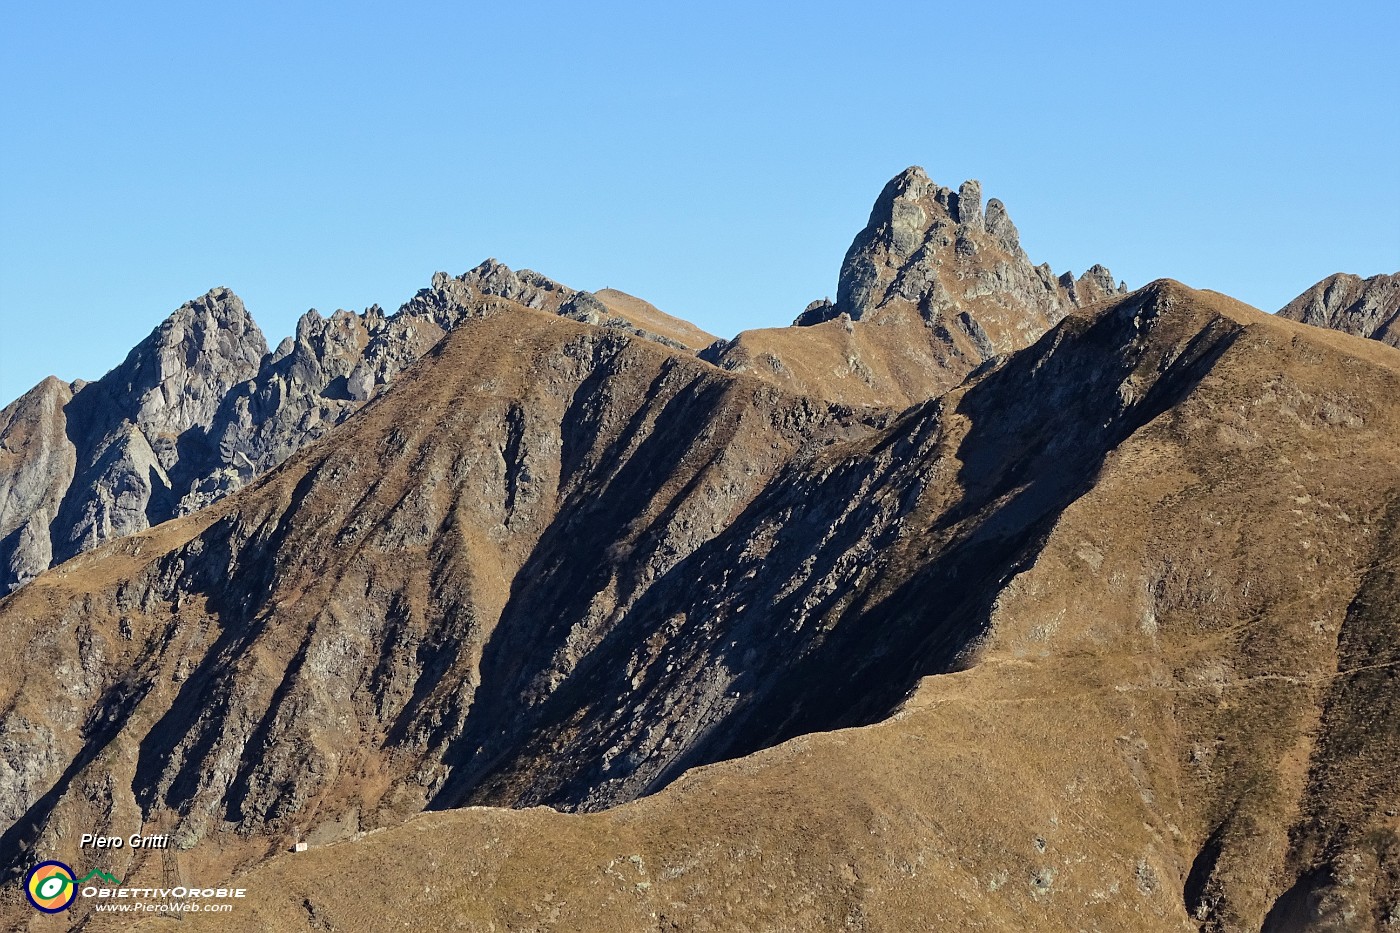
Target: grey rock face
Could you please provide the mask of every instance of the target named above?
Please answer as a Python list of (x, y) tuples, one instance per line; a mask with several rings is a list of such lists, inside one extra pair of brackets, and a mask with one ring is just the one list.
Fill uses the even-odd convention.
[(956, 212), (958, 222), (974, 231), (983, 229), (982, 200), (982, 192), (980, 183), (974, 180), (967, 180), (960, 186), (956, 203), (957, 208)]
[[(459, 279), (483, 293), (504, 298), (537, 310), (557, 310), (561, 304), (579, 293), (531, 270), (525, 269), (514, 272), (494, 259), (488, 259)], [(435, 276), (434, 287), (439, 284)]]
[(234, 389), (226, 398), (211, 428), (207, 445), (216, 457), (182, 498), (176, 514), (184, 514), (207, 505), (279, 463), (306, 444), (316, 440), (371, 399), (442, 337), (445, 323), (449, 327), (473, 297), (457, 279), (449, 279), (439, 287), (417, 297), (399, 314), (388, 319), (376, 305), (361, 315), (339, 310), (327, 318), (312, 310), (298, 321), (296, 334), (265, 359), (255, 377)]
[(920, 167), (911, 167), (890, 182), (879, 197), (865, 229), (854, 240), (843, 263), (835, 308), (857, 320), (867, 319), (889, 307), (912, 304), (930, 321), (956, 308), (976, 318), (1002, 318), (979, 322), (985, 331), (1007, 334), (990, 338), (999, 353), (1026, 345), (1021, 332), (1041, 333), (1075, 307), (1121, 292), (1104, 267), (1096, 265), (1077, 281), (1067, 273), (1057, 281), (1036, 270), (1020, 247), (1019, 235), (1002, 202), (991, 198), (983, 214), (981, 184), (974, 180), (963, 182), (957, 193), (933, 183)]
[(834, 318), (840, 313), (828, 297), (810, 303), (794, 321), (794, 326), (809, 326), (821, 323)]
[(55, 541), (56, 552), (66, 557), (91, 549), (106, 540), (140, 531), (165, 518), (166, 503), (152, 498), (171, 491), (171, 482), (144, 432), (127, 422), (122, 422), (111, 436), (99, 436), (91, 449), (92, 463), (83, 476), (94, 478), (89, 487), (71, 486), (60, 513), (60, 524), (68, 529), (65, 536)]
[(239, 298), (226, 288), (217, 288), (178, 309), (102, 379), (73, 389), (49, 379), (6, 410), (0, 440), (7, 452), (0, 483), (0, 589), (8, 590), (48, 567), (112, 537), (138, 531), (169, 517), (178, 483), (207, 459), (200, 442), (219, 404), (233, 386), (251, 377), (268, 348)]
[(1116, 284), (1108, 268), (1096, 263), (1076, 280), (1068, 271), (1059, 278), (1059, 284), (1074, 305), (1083, 306), (1124, 293), (1126, 289), (1122, 283)]
[(483, 297), (474, 280), (538, 301), (548, 281), (529, 272), (523, 281), (503, 266), (486, 264), (460, 278), (436, 275), (434, 288), (423, 290), (391, 318), (375, 305), (361, 315), (341, 310), (327, 318), (311, 310), (298, 323), (296, 334), (270, 354), (263, 336), (236, 295), (221, 287), (179, 308), (105, 377), (74, 392), (50, 379), (5, 410), (0, 439), (6, 451), (0, 485), (0, 589), (11, 590), (50, 566), (113, 539), (204, 507), (276, 465), (350, 416), (432, 346)]
[(127, 356), (127, 360), (102, 381), (115, 410), (126, 416), (146, 437), (164, 469), (171, 470), (181, 458), (175, 440), (192, 427), (207, 426), (230, 388), (252, 376), (267, 351), (266, 341), (239, 298), (226, 288), (217, 288), (178, 309)]
[(380, 392), (464, 319), (481, 314), (486, 298), (499, 297), (536, 309), (642, 336), (675, 348), (682, 348), (673, 340), (644, 330), (613, 314), (590, 292), (574, 290), (530, 270), (514, 271), (492, 258), (458, 277), (436, 272), (431, 287), (420, 291), (389, 318), (376, 305), (360, 315), (340, 310), (326, 319), (312, 310), (299, 321), (296, 334), (265, 361), (256, 378), (229, 394), (216, 420), (213, 447), (218, 453), (218, 463), (195, 484), (180, 504), (179, 515), (201, 508), (278, 464), (306, 444), (321, 437)]
[(1400, 347), (1400, 273), (1373, 276), (1364, 280), (1356, 275), (1338, 273), (1321, 281), (1300, 295), (1278, 312), (1281, 317), (1380, 341), (1391, 346)]
[(467, 317), (480, 314), (492, 296), (684, 349), (676, 340), (643, 329), (609, 310), (595, 295), (565, 286), (530, 270), (514, 271), (492, 259), (457, 277), (440, 272), (393, 316), (374, 305), (362, 314), (341, 310), (327, 317), (312, 309), (298, 321), (296, 332), (271, 351), (238, 296), (221, 287), (179, 308), (102, 380), (72, 387), (50, 378), (0, 413), (0, 593), (9, 591), (53, 565), (106, 542), (210, 505), (320, 438), (370, 401)]
[(56, 514), (76, 468), (76, 449), (66, 434), (65, 406), (73, 399), (73, 388), (51, 376), (0, 412), (0, 579), (24, 582), (46, 569), (53, 559), (48, 526)]
[(789, 389), (845, 400), (850, 385), (862, 404), (906, 404), (942, 394), (987, 362), (1030, 345), (1072, 310), (1128, 291), (1098, 264), (1078, 278), (1068, 273), (1057, 278), (1048, 265), (1033, 266), (1019, 244), (1019, 235), (1002, 202), (993, 197), (983, 210), (981, 183), (968, 179), (955, 192), (932, 182), (921, 168), (911, 167), (890, 181), (878, 197), (864, 229), (854, 238), (841, 267), (836, 302), (812, 302), (793, 323), (816, 328), (840, 317), (850, 341), (824, 336), (829, 350), (824, 360), (791, 367), (785, 355), (805, 352), (802, 345), (763, 331), (748, 332), (704, 350), (702, 357), (726, 369), (773, 375)]
[(988, 202), (986, 217), (986, 228), (988, 233), (1004, 251), (1015, 254), (1020, 249), (1019, 242), (1019, 233), (1010, 218), (1003, 203), (997, 199), (993, 198)]

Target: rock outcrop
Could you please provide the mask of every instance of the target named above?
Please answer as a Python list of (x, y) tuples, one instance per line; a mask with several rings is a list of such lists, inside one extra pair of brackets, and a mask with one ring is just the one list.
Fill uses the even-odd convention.
[(54, 560), (49, 524), (55, 519), (76, 469), (76, 449), (66, 434), (67, 422), (64, 410), (73, 397), (73, 387), (51, 376), (0, 412), (0, 580), (23, 582), (46, 570)]
[(1373, 276), (1364, 280), (1356, 275), (1337, 273), (1319, 282), (1300, 295), (1278, 312), (1281, 317), (1380, 341), (1394, 347), (1400, 347), (1400, 273)]
[(181, 487), (211, 460), (203, 439), (220, 404), (233, 387), (252, 377), (268, 347), (239, 298), (225, 288), (217, 288), (176, 310), (103, 379), (73, 388), (49, 379), (8, 407), (0, 418), (0, 443), (8, 454), (0, 467), (0, 533), (0, 589), (9, 589), (48, 567), (111, 538), (137, 531), (175, 515)]
[(724, 368), (755, 373), (793, 390), (851, 402), (902, 407), (947, 391), (986, 361), (1029, 345), (1070, 311), (1125, 292), (1099, 264), (1077, 279), (1068, 273), (1056, 278), (1048, 265), (1033, 266), (1019, 244), (1019, 234), (999, 199), (990, 199), (983, 211), (981, 186), (975, 179), (964, 182), (957, 191), (934, 184), (920, 167), (911, 167), (890, 181), (877, 200), (865, 228), (855, 238), (842, 264), (835, 301), (812, 302), (794, 322), (808, 332), (785, 329), (752, 330), (706, 351), (705, 356)]

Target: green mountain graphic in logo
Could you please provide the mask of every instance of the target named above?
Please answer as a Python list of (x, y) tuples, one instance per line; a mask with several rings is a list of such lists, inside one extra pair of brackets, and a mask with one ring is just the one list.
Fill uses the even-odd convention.
[(77, 882), (78, 885), (82, 885), (95, 877), (114, 885), (120, 886), (124, 883), (117, 879), (112, 875), (100, 869), (94, 869)]

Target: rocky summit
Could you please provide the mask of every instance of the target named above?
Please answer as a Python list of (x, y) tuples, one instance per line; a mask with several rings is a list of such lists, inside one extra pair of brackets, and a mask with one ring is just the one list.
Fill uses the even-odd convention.
[(1320, 281), (1277, 312), (1282, 317), (1381, 341), (1393, 347), (1400, 347), (1400, 274), (1378, 275), (1365, 279), (1350, 274), (1338, 273)]
[(905, 406), (949, 390), (983, 363), (1031, 344), (1070, 311), (1127, 291), (1099, 264), (1077, 278), (1067, 272), (1057, 277), (1048, 265), (1033, 266), (1020, 245), (1019, 234), (1002, 203), (993, 197), (983, 209), (981, 185), (967, 180), (955, 191), (933, 183), (922, 168), (911, 167), (889, 182), (879, 196), (865, 228), (856, 236), (842, 264), (835, 301), (814, 301), (795, 320), (797, 327), (749, 331), (707, 350), (702, 356), (724, 368), (749, 372), (797, 391), (858, 403)]
[[(1372, 931), (1400, 915), (1400, 351), (1380, 341), (1295, 321), (1165, 279), (1126, 293), (1100, 266), (1075, 279), (1029, 265), (1003, 207), (968, 181), (954, 192), (911, 168), (889, 184), (845, 259), (835, 301), (813, 303), (793, 325), (721, 341), (620, 291), (583, 292), (490, 261), (457, 278), (441, 274), (396, 313), (311, 315), (272, 353), (226, 290), (185, 307), (104, 380), (74, 387), (50, 379), (5, 410), (6, 504), (25, 575), (0, 606), (0, 916), (17, 929), (399, 930), (407, 918), (419, 930), (890, 930)], [(83, 900), (59, 919), (29, 909), (17, 881), (40, 858), (90, 865), (79, 836), (136, 832), (169, 839), (169, 848), (106, 851), (101, 865), (130, 888), (227, 882), (250, 892), (236, 919), (199, 913), (123, 921)], [(68, 553), (19, 550), (65, 524), (35, 515), (110, 514), (120, 500), (128, 517)]]

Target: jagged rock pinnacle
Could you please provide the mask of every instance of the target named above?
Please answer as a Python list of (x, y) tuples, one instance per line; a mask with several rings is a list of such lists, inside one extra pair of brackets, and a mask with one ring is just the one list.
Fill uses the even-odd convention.
[[(858, 321), (893, 305), (912, 304), (930, 319), (972, 299), (990, 297), (1010, 310), (1017, 307), (1036, 320), (1041, 331), (1081, 302), (1075, 293), (1036, 271), (1020, 248), (1019, 235), (1001, 200), (990, 198), (983, 213), (981, 182), (965, 180), (956, 193), (931, 181), (923, 169), (912, 165), (886, 184), (875, 204), (865, 229), (854, 239), (843, 264), (835, 307)], [(1088, 276), (1095, 296), (1115, 291), (1112, 285), (1102, 286), (1108, 271), (1099, 267)]]
[(966, 180), (959, 188), (956, 203), (956, 219), (971, 230), (981, 230), (983, 225), (982, 204), (982, 192), (980, 182), (973, 180)]

